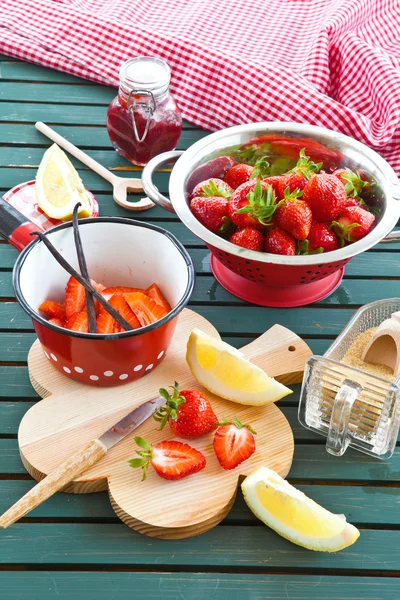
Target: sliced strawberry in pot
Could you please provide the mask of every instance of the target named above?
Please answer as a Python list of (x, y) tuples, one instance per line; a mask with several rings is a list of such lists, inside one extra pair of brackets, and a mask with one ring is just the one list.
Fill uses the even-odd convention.
[(65, 322), (62, 320), (58, 318), (51, 318), (50, 320), (49, 318), (49, 323), (51, 323), (60, 327), (65, 327)]
[(161, 306), (169, 312), (171, 310), (171, 306), (165, 298), (157, 284), (153, 283), (150, 287), (145, 290), (146, 295), (147, 295), (159, 305)]
[[(93, 280), (91, 280), (91, 283), (94, 288), (100, 293), (101, 293), (106, 289), (104, 285)], [(101, 309), (101, 304), (97, 301), (99, 300), (94, 299), (94, 303), (96, 315), (98, 315)]]
[(88, 323), (88, 318), (87, 313), (82, 311), (83, 312), (78, 312), (70, 316), (66, 322), (65, 325), (66, 328), (74, 331), (87, 333), (89, 332)]
[[(120, 315), (135, 329), (140, 327), (140, 323), (137, 317), (130, 307), (126, 301), (124, 296), (114, 295), (109, 299), (109, 304), (115, 308)], [(115, 322), (114, 328), (119, 330), (115, 332), (126, 331), (119, 324)]]
[(169, 311), (156, 303), (156, 302), (143, 293), (139, 292), (134, 292), (134, 293), (126, 295), (125, 298), (130, 307), (137, 317), (142, 326), (148, 325), (160, 319), (168, 313)]
[(117, 295), (124, 295), (129, 293), (138, 292), (146, 293), (144, 289), (124, 286), (115, 286), (113, 287), (103, 288), (102, 293), (106, 300), (109, 300), (112, 296)]
[(48, 317), (58, 319), (64, 321), (65, 319), (65, 306), (61, 303), (50, 301), (45, 301), (39, 306), (39, 310), (45, 313)]
[(86, 301), (85, 294), (85, 289), (74, 277), (70, 277), (67, 284), (66, 288), (65, 299), (65, 309), (66, 317), (68, 318), (75, 314), (84, 310)]
[(101, 309), (99, 314), (96, 320), (96, 325), (97, 333), (102, 334), (110, 334), (114, 333), (114, 326), (116, 323), (112, 316), (104, 309)]

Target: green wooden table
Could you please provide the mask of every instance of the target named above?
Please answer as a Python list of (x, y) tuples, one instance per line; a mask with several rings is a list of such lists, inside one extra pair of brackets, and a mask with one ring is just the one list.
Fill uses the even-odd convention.
[[(240, 496), (228, 517), (217, 528), (199, 537), (181, 541), (162, 541), (144, 537), (124, 526), (112, 512), (106, 493), (78, 496), (58, 494), (17, 524), (0, 534), (0, 596), (1, 600), (90, 599), (104, 600), (147, 599), (185, 600), (272, 599), (335, 600), (394, 599), (400, 597), (400, 489), (400, 451), (386, 463), (349, 451), (341, 460), (330, 457), (325, 451), (323, 439), (301, 428), (296, 419), (299, 389), (297, 385), (296, 393), (279, 403), (294, 431), (296, 446), (289, 481), (333, 512), (344, 513), (362, 532), (357, 544), (337, 554), (312, 553), (289, 543), (254, 519)], [(34, 176), (48, 141), (34, 129), (35, 120), (43, 120), (113, 171), (127, 174), (135, 169), (111, 149), (105, 126), (106, 109), (116, 91), (60, 73), (0, 56), (0, 193)], [(380, 245), (351, 261), (341, 287), (325, 301), (303, 308), (284, 310), (253, 307), (228, 294), (211, 276), (208, 250), (171, 214), (158, 207), (144, 213), (134, 213), (137, 219), (158, 223), (172, 232), (188, 247), (196, 266), (197, 284), (189, 306), (212, 321), (227, 342), (239, 347), (258, 336), (276, 322), (286, 326), (305, 338), (315, 353), (323, 353), (359, 305), (371, 301), (399, 295), (400, 264), (395, 245)], [(27, 353), (35, 338), (30, 320), (14, 300), (10, 276), (17, 252), (4, 242), (0, 247), (0, 513), (35, 484), (22, 466), (18, 453), (17, 432), (20, 419), (38, 398), (30, 384), (27, 369)], [(114, 203), (107, 183), (75, 161), (85, 185), (97, 195), (102, 215), (133, 216)], [(179, 148), (184, 149), (207, 133), (185, 122)], [(167, 193), (168, 173), (162, 172), (157, 177), (160, 190)]]

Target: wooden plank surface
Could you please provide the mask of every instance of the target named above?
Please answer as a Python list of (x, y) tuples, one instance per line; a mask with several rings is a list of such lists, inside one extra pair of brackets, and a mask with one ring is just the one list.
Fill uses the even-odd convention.
[(291, 543), (263, 525), (251, 527), (242, 525), (217, 527), (197, 537), (180, 540), (169, 540), (147, 539), (122, 524), (112, 524), (70, 523), (66, 524), (42, 523), (17, 523), (0, 535), (0, 564), (67, 565), (72, 562), (81, 566), (106, 564), (111, 565), (152, 567), (156, 564), (176, 568), (193, 566), (218, 569), (245, 568), (266, 571), (280, 569), (311, 569), (320, 573), (340, 569), (344, 572), (363, 569), (378, 572), (395, 572), (400, 570), (400, 554), (392, 551), (397, 543), (398, 531), (363, 529), (357, 544), (338, 553), (326, 553), (310, 552)]
[[(316, 501), (362, 527), (360, 540), (352, 547), (335, 555), (314, 554), (288, 543), (260, 524), (246, 507), (240, 494), (229, 516), (218, 528), (201, 537), (177, 542), (162, 542), (137, 535), (117, 521), (105, 493), (83, 496), (58, 495), (34, 511), (24, 522), (0, 534), (0, 583), (2, 600), (61, 598), (67, 600), (81, 598), (82, 589), (90, 589), (90, 598), (120, 600), (131, 597), (173, 600), (281, 599), (312, 600), (385, 600), (400, 597), (400, 586), (395, 576), (400, 570), (398, 532), (399, 525), (400, 447), (390, 461), (379, 461), (349, 450), (340, 460), (326, 454), (324, 439), (300, 427), (296, 415), (300, 386), (295, 386), (295, 394), (280, 404), (293, 429), (296, 443), (294, 460), (288, 479)], [(44, 120), (109, 168), (127, 176), (141, 172), (112, 151), (105, 128), (106, 109), (116, 90), (0, 55), (0, 192), (34, 177), (42, 155), (49, 142), (32, 127), (36, 120)], [(136, 219), (154, 222), (173, 232), (189, 249), (198, 277), (190, 307), (207, 317), (234, 347), (243, 346), (276, 322), (288, 326), (306, 339), (314, 353), (324, 353), (359, 305), (381, 298), (399, 296), (400, 263), (397, 256), (400, 244), (382, 244), (350, 261), (342, 285), (328, 298), (314, 305), (285, 311), (250, 306), (223, 290), (212, 278), (207, 248), (178, 221), (177, 217), (157, 207), (148, 212), (133, 214)], [(30, 320), (16, 304), (11, 284), (11, 270), (18, 253), (5, 243), (0, 244), (0, 512), (34, 485), (21, 465), (16, 438), (19, 420), (38, 398), (30, 384), (26, 366), (27, 351), (35, 338)], [(97, 194), (102, 215), (133, 217), (131, 213), (115, 206), (107, 183), (74, 160), (87, 187)], [(178, 148), (184, 149), (207, 133), (186, 122)], [(156, 184), (163, 193), (168, 193), (169, 167), (156, 174)], [(28, 571), (6, 571), (15, 565)]]
[(335, 600), (349, 598), (353, 600), (393, 600), (400, 596), (400, 580), (378, 577), (306, 576), (298, 575), (263, 575), (257, 574), (247, 575), (236, 573), (225, 574), (221, 573), (213, 574), (187, 572), (182, 574), (166, 572), (143, 573), (63, 572), (47, 571), (39, 572), (0, 573), (0, 585), (8, 600), (45, 600), (49, 598), (60, 600), (75, 600), (82, 597), (82, 590), (87, 590), (85, 600), (91, 597), (97, 600), (132, 600), (134, 592), (136, 598), (151, 600), (187, 600), (191, 598), (198, 600), (240, 600), (247, 598), (254, 600)]

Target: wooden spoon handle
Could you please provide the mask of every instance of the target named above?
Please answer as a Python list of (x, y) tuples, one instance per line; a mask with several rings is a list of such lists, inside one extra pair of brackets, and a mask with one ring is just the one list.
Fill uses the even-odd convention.
[(111, 183), (114, 184), (116, 176), (103, 166), (63, 137), (52, 129), (42, 122), (36, 122), (35, 126), (39, 131), (72, 155), (99, 175)]
[(107, 453), (107, 448), (100, 440), (96, 439), (89, 442), (41, 481), (3, 514), (0, 518), (0, 528), (5, 529), (17, 521), (58, 491), (63, 488), (75, 478), (94, 464)]

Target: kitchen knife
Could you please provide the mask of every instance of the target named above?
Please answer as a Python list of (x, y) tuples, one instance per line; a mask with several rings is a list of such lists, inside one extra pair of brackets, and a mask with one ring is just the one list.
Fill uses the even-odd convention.
[(0, 529), (4, 529), (20, 519), (55, 493), (63, 488), (74, 479), (80, 475), (104, 456), (108, 450), (132, 432), (156, 411), (166, 400), (160, 396), (144, 403), (132, 411), (98, 438), (87, 443), (83, 446), (73, 455), (48, 475), (18, 501), (0, 517)]

